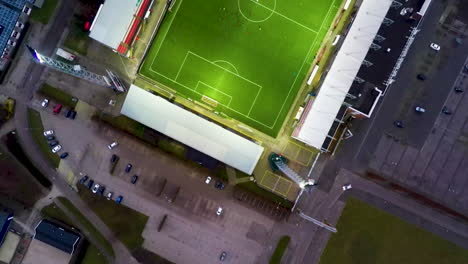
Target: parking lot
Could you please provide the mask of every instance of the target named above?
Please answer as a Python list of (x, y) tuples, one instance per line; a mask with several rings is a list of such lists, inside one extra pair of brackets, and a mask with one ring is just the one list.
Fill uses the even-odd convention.
[[(376, 148), (372, 153), (369, 166), (372, 172), (391, 180), (422, 194), (450, 208), (466, 214), (468, 207), (468, 193), (466, 189), (468, 182), (466, 175), (468, 171), (468, 160), (466, 154), (468, 150), (468, 107), (467, 84), (468, 71), (464, 68), (468, 61), (466, 52), (468, 45), (463, 34), (455, 31), (445, 23), (440, 23), (445, 15), (450, 18), (449, 8), (450, 4), (434, 2), (431, 8), (432, 18), (427, 17), (423, 25), (423, 34), (416, 39), (412, 52), (402, 69), (404, 73), (391, 89), (403, 89), (403, 99), (399, 105), (394, 111), (383, 132), (376, 139)], [(438, 52), (428, 47), (430, 42), (437, 42), (442, 47)], [(460, 25), (468, 24), (468, 16), (457, 16)], [(398, 128), (391, 123), (395, 120), (402, 120), (404, 128)], [(425, 107), (426, 112), (422, 113), (415, 112), (415, 106)], [(419, 73), (427, 74), (427, 79), (423, 81), (416, 78)], [(459, 9), (468, 8), (468, 3), (458, 4)], [(462, 43), (457, 43), (456, 37), (463, 38)], [(444, 106), (450, 113), (443, 113)], [(387, 106), (381, 107), (386, 111)]]
[[(78, 108), (76, 120), (66, 119), (62, 114), (53, 116), (51, 107), (44, 109), (39, 106), (41, 98), (37, 98), (37, 108), (41, 113), (45, 129), (54, 129), (57, 140), (70, 155), (60, 163), (59, 169), (68, 168), (76, 181), (81, 175), (87, 175), (96, 182), (106, 187), (104, 195), (111, 191), (114, 199), (119, 195), (123, 196), (122, 204), (150, 216), (143, 234), (145, 239), (144, 247), (177, 263), (195, 262), (200, 263), (211, 263), (217, 260), (223, 250), (228, 253), (225, 263), (256, 263), (256, 259), (261, 255), (268, 240), (275, 222), (268, 214), (273, 212), (257, 211), (232, 197), (234, 188), (226, 183), (223, 190), (215, 189), (215, 183), (220, 180), (210, 174), (209, 170), (195, 167), (163, 152), (138, 141), (128, 135), (103, 124), (90, 120), (93, 110), (89, 107)], [(111, 157), (115, 153), (119, 158), (112, 175), (109, 171)], [(156, 230), (164, 214), (168, 217), (161, 231)], [(107, 146), (115, 140), (119, 145), (110, 151)], [(131, 180), (133, 175), (138, 175), (138, 181), (132, 185)], [(129, 163), (133, 164), (130, 172), (125, 172), (125, 168)], [(220, 206), (224, 212), (219, 216), (215, 213)], [(211, 182), (207, 185), (205, 181), (207, 176), (212, 176)]]

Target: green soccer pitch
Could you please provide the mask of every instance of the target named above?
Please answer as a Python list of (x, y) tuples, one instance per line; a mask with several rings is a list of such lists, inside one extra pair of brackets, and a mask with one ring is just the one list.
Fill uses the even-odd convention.
[(176, 91), (178, 95), (194, 100), (206, 102), (215, 107), (215, 111), (221, 112), (275, 138), (280, 129), (317, 52), (338, 10), (342, 0), (176, 0), (175, 4), (167, 14), (140, 69), (140, 74), (164, 85)]

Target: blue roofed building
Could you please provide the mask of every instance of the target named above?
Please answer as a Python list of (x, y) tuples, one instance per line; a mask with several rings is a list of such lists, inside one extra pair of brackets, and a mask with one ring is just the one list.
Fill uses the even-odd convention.
[(2, 245), (8, 231), (10, 225), (13, 219), (13, 214), (8, 212), (0, 212), (0, 246)]
[(59, 225), (47, 220), (42, 220), (38, 225), (35, 230), (34, 240), (36, 239), (47, 244), (67, 253), (71, 255), (73, 254), (76, 248), (78, 242), (80, 238), (80, 235)]

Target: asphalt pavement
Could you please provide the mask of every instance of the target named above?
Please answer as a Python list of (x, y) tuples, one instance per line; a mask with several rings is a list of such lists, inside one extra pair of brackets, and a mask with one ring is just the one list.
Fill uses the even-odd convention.
[[(107, 226), (91, 210), (81, 199), (78, 195), (68, 184), (49, 164), (35, 143), (28, 128), (27, 108), (36, 90), (41, 85), (41, 76), (45, 70), (43, 66), (36, 64), (31, 61), (26, 68), (18, 67), (9, 69), (13, 71), (19, 70), (24, 72), (22, 80), (9, 80), (19, 84), (15, 94), (8, 94), (17, 100), (14, 119), (18, 135), (23, 148), (32, 161), (53, 183), (80, 211), (89, 220), (99, 229), (104, 236), (112, 245), (116, 254), (115, 263), (120, 263), (124, 264), (131, 263), (137, 263), (128, 250), (115, 236)], [(34, 47), (46, 55), (51, 55), (58, 44), (61, 35), (73, 15), (77, 2), (72, 0), (63, 0), (60, 3), (51, 24), (46, 26), (47, 33), (42, 35), (42, 40), (38, 46)], [(96, 246), (105, 252), (104, 247), (98, 243)], [(23, 54), (18, 54), (18, 60), (23, 59)], [(27, 53), (26, 49), (21, 50)]]

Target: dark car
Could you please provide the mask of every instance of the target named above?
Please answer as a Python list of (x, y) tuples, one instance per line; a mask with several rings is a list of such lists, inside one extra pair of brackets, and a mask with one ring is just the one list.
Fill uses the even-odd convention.
[(220, 256), (219, 259), (220, 261), (224, 261), (226, 259), (227, 255), (227, 253), (223, 251)]
[(130, 172), (133, 166), (131, 166), (133, 165), (129, 163), (129, 165), (128, 163), (125, 169), (125, 172), (128, 173)]
[(394, 120), (394, 124), (396, 127), (403, 128), (404, 128), (403, 122), (400, 120), (396, 120), (395, 122)]
[(119, 204), (122, 202), (123, 198), (123, 196), (118, 196), (116, 200), (116, 203)]
[(226, 187), (225, 186), (223, 182), (218, 180), (219, 181), (216, 181), (214, 186), (216, 186), (214, 187), (220, 190), (222, 190)]
[(49, 143), (50, 148), (51, 147), (53, 147), (59, 144), (59, 142), (55, 140), (51, 141)]
[(70, 118), (72, 111), (73, 110), (69, 110), (65, 111), (65, 114), (64, 114), (66, 118)]
[(77, 112), (75, 111), (71, 111), (71, 114), (70, 119), (74, 120), (76, 116)]
[(131, 181), (132, 184), (136, 184), (137, 180), (138, 180), (138, 176), (137, 175), (133, 175), (135, 176), (132, 176)]
[(464, 90), (460, 87), (458, 86), (454, 88), (455, 93), (462, 93)]
[(59, 114), (63, 106), (61, 104), (57, 104), (59, 105), (54, 106), (53, 111), (54, 114)]
[(64, 159), (68, 157), (69, 155), (69, 153), (67, 152), (63, 153), (60, 155), (61, 160), (62, 159)]
[(103, 186), (101, 185), (98, 189), (97, 194), (103, 195), (105, 190), (105, 186)]
[(113, 154), (111, 157), (111, 161), (110, 159), (111, 163), (115, 163), (119, 158), (117, 155)]
[(426, 80), (427, 78), (427, 76), (423, 74), (419, 74), (417, 75), (417, 79), (418, 79), (422, 81)]
[(88, 189), (91, 189), (92, 188), (94, 184), (94, 180), (91, 179), (86, 186), (87, 186)]
[(452, 113), (450, 109), (446, 106), (444, 106), (442, 110), (442, 114), (443, 113), (447, 115), (451, 115)]
[(55, 137), (53, 136), (48, 136), (45, 138), (49, 141), (55, 140)]
[(83, 184), (87, 181), (89, 177), (86, 175), (82, 177), (79, 181), (79, 183)]

